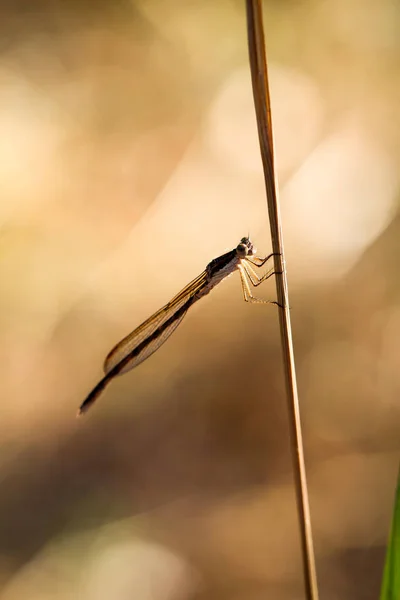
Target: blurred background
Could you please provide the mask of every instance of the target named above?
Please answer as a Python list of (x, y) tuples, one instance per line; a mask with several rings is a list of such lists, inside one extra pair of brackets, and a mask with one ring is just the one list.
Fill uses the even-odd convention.
[[(149, 600), (288, 600), (304, 596), (276, 307), (244, 304), (237, 274), (194, 307), (165, 346), (135, 371), (115, 381), (85, 419), (75, 420), (77, 407), (102, 374), (102, 360), (113, 345), (199, 274), (211, 259), (234, 247), (248, 232), (262, 255), (271, 249), (248, 63), (244, 3), (238, 0), (140, 1), (4, 0), (0, 6), (1, 55), (0, 66), (0, 351), (1, 355), (0, 554), (0, 600), (128, 599)], [(313, 526), (321, 599), (376, 599), (379, 591), (400, 453), (400, 283), (398, 267), (400, 251), (399, 182), (400, 144), (400, 4), (387, 0), (308, 0), (269, 2), (264, 4), (274, 128)], [(271, 279), (256, 291), (266, 299), (275, 299), (275, 284)]]

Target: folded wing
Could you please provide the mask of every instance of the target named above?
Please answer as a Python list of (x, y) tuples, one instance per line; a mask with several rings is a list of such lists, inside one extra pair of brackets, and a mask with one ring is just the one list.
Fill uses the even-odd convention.
[(190, 306), (196, 299), (196, 294), (207, 284), (207, 273), (204, 271), (167, 304), (158, 311), (117, 344), (107, 356), (104, 365), (105, 375), (85, 399), (78, 412), (78, 416), (87, 411), (114, 377), (130, 370), (142, 362), (158, 349), (168, 338), (179, 325)]
[(104, 364), (104, 371), (106, 375), (115, 369), (120, 363), (124, 363), (115, 375), (123, 374), (138, 365), (146, 359), (162, 345), (179, 325), (198, 292), (203, 288), (207, 280), (207, 275), (205, 270), (167, 304), (155, 313), (117, 344), (106, 357)]

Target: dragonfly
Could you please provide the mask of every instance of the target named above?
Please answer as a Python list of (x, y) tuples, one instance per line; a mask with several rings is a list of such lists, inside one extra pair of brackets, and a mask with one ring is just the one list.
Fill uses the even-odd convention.
[(240, 275), (244, 300), (251, 303), (274, 304), (280, 306), (278, 302), (254, 297), (251, 290), (251, 286), (258, 287), (263, 281), (278, 273), (272, 269), (267, 270), (263, 275), (259, 276), (255, 270), (266, 264), (277, 253), (272, 253), (264, 258), (256, 256), (257, 251), (248, 237), (243, 237), (236, 248), (212, 260), (206, 267), (204, 271), (184, 288), (170, 301), (120, 341), (108, 354), (104, 363), (104, 376), (88, 395), (78, 410), (78, 416), (86, 412), (98, 398), (112, 379), (136, 367), (158, 350), (176, 329), (192, 305), (205, 296), (222, 281), (238, 270)]

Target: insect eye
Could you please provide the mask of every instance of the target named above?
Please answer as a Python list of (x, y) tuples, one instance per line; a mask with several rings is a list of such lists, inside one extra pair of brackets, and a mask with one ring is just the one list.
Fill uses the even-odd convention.
[(245, 257), (246, 256), (248, 252), (248, 248), (246, 244), (244, 243), (240, 243), (237, 247), (236, 249), (238, 256), (243, 257)]
[(245, 237), (241, 239), (241, 243), (247, 244), (249, 241), (249, 239)]

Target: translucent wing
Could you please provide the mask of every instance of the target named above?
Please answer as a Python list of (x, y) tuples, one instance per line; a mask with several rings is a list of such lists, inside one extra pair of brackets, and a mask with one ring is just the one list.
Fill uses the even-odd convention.
[[(105, 374), (109, 374), (122, 360), (126, 363), (114, 375), (125, 373), (142, 362), (158, 349), (168, 338), (181, 322), (189, 307), (188, 303), (205, 284), (207, 280), (207, 273), (204, 271), (167, 304), (154, 314), (122, 340), (112, 349), (105, 359), (104, 368)], [(131, 354), (131, 360), (125, 361)]]
[(129, 370), (141, 363), (153, 353), (164, 343), (177, 327), (193, 302), (197, 293), (207, 284), (207, 272), (204, 271), (167, 304), (148, 319), (127, 336), (113, 348), (105, 360), (104, 369), (106, 374), (103, 378), (89, 394), (78, 411), (78, 415), (82, 414), (88, 410), (111, 380), (116, 376)]

